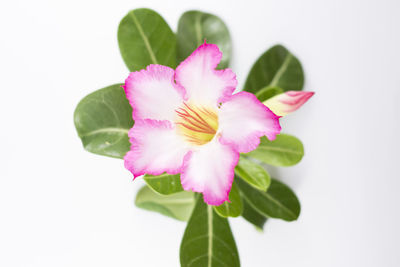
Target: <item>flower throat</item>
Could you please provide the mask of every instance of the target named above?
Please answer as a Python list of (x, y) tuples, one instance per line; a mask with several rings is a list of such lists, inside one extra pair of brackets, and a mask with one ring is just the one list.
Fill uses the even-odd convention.
[(214, 109), (210, 108), (200, 107), (184, 103), (182, 107), (177, 109), (176, 112), (178, 116), (177, 124), (179, 133), (183, 135), (186, 141), (187, 141), (193, 145), (203, 145), (207, 143), (212, 140), (216, 133), (218, 128), (218, 116)]

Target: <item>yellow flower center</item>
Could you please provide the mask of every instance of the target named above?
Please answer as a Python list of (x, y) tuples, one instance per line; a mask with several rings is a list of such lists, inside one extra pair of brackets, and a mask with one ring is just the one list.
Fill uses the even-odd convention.
[(178, 117), (176, 123), (179, 133), (184, 137), (186, 141), (193, 145), (203, 145), (207, 143), (212, 140), (216, 133), (218, 128), (218, 116), (216, 110), (212, 108), (208, 107), (201, 107), (184, 103), (182, 107), (176, 110)]

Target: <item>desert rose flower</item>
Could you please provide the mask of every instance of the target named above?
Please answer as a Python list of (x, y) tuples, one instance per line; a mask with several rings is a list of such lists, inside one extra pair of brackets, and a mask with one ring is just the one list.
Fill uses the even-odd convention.
[(236, 76), (230, 69), (215, 70), (221, 59), (222, 54), (216, 45), (204, 43), (200, 46), (174, 70), (166, 66), (158, 65), (150, 65), (144, 70), (132, 72), (126, 80), (124, 87), (128, 99), (133, 109), (134, 127), (128, 132), (132, 148), (124, 157), (125, 166), (135, 177), (146, 174), (159, 175), (165, 172), (171, 174), (180, 174), (183, 189), (203, 193), (205, 203), (218, 206), (228, 199), (234, 177), (234, 169), (238, 162), (240, 153), (246, 153), (256, 149), (260, 142), (260, 137), (264, 136), (273, 141), (281, 129), (278, 116), (256, 98), (253, 94), (246, 92), (233, 93), (237, 85)]

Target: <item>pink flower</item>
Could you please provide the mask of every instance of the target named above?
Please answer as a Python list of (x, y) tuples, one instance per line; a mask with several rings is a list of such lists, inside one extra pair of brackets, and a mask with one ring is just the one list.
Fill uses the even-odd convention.
[(267, 107), (277, 115), (281, 117), (286, 115), (297, 110), (298, 109), (314, 95), (314, 92), (294, 91), (287, 91), (287, 92), (280, 94), (269, 99), (263, 102)]
[(172, 174), (181, 174), (181, 182), (184, 189), (203, 193), (205, 202), (211, 205), (219, 205), (228, 199), (234, 176), (234, 169), (238, 162), (240, 154), (252, 151), (260, 144), (260, 137), (265, 135), (272, 141), (281, 130), (278, 117), (252, 94), (247, 92), (233, 93), (237, 84), (236, 75), (229, 69), (215, 70), (220, 61), (222, 54), (216, 45), (204, 43), (174, 70), (163, 65), (150, 65), (144, 70), (132, 72), (126, 80), (124, 87), (128, 99), (133, 108), (133, 116), (135, 123), (129, 134), (132, 149), (124, 156), (125, 166), (136, 177), (144, 174), (159, 175), (165, 172)]

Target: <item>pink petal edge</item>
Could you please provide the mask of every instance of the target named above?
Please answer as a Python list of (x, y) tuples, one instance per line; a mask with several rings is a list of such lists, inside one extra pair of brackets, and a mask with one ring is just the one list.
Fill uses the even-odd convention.
[[(191, 162), (194, 153), (196, 153), (195, 151), (191, 151), (186, 154), (183, 161), (183, 165), (181, 175), (181, 183), (184, 190), (188, 191), (192, 190), (194, 192), (202, 193), (204, 201), (208, 204), (218, 206), (226, 201), (230, 202), (229, 199), (229, 194), (231, 190), (234, 177), (234, 171), (235, 167), (238, 163), (240, 155), (232, 146), (226, 145), (221, 144), (218, 140), (213, 141), (218, 143), (218, 144), (226, 149), (229, 155), (224, 158), (230, 160), (229, 164), (225, 165), (227, 169), (222, 172), (226, 172), (226, 177), (221, 181), (227, 181), (226, 186), (222, 185), (223, 189), (219, 192), (216, 192), (211, 188), (210, 183), (201, 183), (200, 181), (196, 181), (193, 177), (189, 177), (188, 173), (192, 163)], [(217, 160), (210, 159), (208, 166), (201, 166), (201, 168), (209, 168), (214, 163), (219, 163)], [(213, 179), (219, 179), (218, 175), (210, 177)], [(215, 172), (215, 168), (211, 171)]]
[[(135, 178), (144, 174), (159, 175), (165, 172), (169, 174), (177, 174), (182, 172), (183, 163), (183, 159), (188, 150), (183, 143), (180, 143), (181, 139), (176, 135), (175, 128), (170, 121), (159, 121), (147, 119), (143, 120), (136, 120), (134, 126), (130, 130), (128, 134), (131, 144), (131, 149), (124, 157), (124, 162), (125, 168), (131, 172)], [(146, 144), (146, 138), (150, 138), (152, 133), (151, 130), (156, 130), (156, 134), (160, 137), (153, 142)], [(143, 153), (155, 148), (158, 150), (152, 155), (148, 155), (144, 157)], [(165, 143), (164, 150), (163, 152), (156, 142)]]
[[(187, 93), (186, 96), (188, 98), (192, 97), (197, 100), (202, 98), (205, 96), (216, 105), (218, 104), (220, 99), (232, 95), (237, 85), (236, 75), (232, 70), (228, 68), (221, 70), (217, 70), (215, 69), (218, 65), (222, 57), (222, 54), (217, 45), (204, 43), (197, 48), (197, 49), (176, 68), (175, 75), (175, 82), (185, 89)], [(202, 64), (200, 70), (198, 64), (199, 59)], [(201, 89), (196, 87), (198, 83), (202, 85)], [(190, 79), (185, 79), (190, 75), (194, 77)], [(195, 80), (195, 86), (190, 84)], [(202, 79), (196, 75), (203, 75)], [(208, 86), (207, 82), (212, 82)]]
[[(254, 94), (242, 91), (226, 98), (222, 99), (220, 131), (221, 136), (220, 139), (221, 143), (233, 146), (235, 150), (241, 153), (247, 153), (257, 148), (260, 143), (260, 137), (265, 135), (270, 141), (275, 140), (276, 135), (280, 133), (281, 129), (279, 122), (280, 117), (274, 114), (271, 110), (258, 100)], [(224, 120), (224, 105), (228, 106), (232, 103), (238, 106), (234, 112), (240, 112), (235, 116), (228, 116), (231, 114), (226, 114), (228, 119)], [(253, 128), (250, 132), (246, 132), (246, 125), (248, 129)]]
[(174, 82), (175, 71), (171, 68), (166, 66), (151, 64), (146, 67), (146, 69), (130, 73), (123, 86), (127, 98), (133, 109), (133, 119), (149, 119), (162, 120), (166, 119), (170, 120), (179, 104), (180, 105), (183, 100), (186, 100), (186, 90)]

